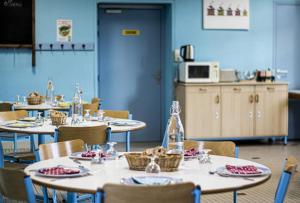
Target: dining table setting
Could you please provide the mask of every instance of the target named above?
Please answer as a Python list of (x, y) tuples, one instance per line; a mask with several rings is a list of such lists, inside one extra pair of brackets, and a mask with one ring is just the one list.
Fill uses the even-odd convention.
[[(271, 171), (268, 167), (258, 163), (242, 159), (223, 156), (209, 155), (210, 149), (204, 149), (192, 155), (189, 150), (185, 150), (184, 154), (174, 154), (174, 151), (168, 151), (161, 147), (147, 149), (142, 152), (117, 152), (112, 145), (106, 150), (101, 147), (93, 151), (86, 151), (73, 153), (68, 156), (41, 161), (30, 165), (25, 169), (25, 173), (31, 176), (33, 182), (39, 185), (62, 190), (72, 193), (77, 192), (94, 194), (107, 183), (123, 184), (128, 185), (166, 185), (184, 182), (190, 182), (201, 186), (201, 190), (203, 194), (228, 192), (253, 187), (261, 184), (268, 180), (271, 176)], [(179, 161), (172, 160), (173, 157)], [(136, 160), (132, 161), (132, 156)], [(147, 160), (144, 162), (140, 159)]]

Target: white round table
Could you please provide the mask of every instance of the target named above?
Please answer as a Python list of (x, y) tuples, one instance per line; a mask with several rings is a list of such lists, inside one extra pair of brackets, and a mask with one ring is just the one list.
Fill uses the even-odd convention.
[[(109, 160), (102, 164), (97, 165), (92, 168), (89, 161), (81, 161), (82, 165), (91, 170), (89, 175), (75, 178), (48, 178), (37, 176), (35, 170), (46, 167), (53, 167), (60, 165), (78, 167), (76, 163), (68, 157), (63, 157), (61, 158), (47, 160), (35, 163), (25, 168), (25, 173), (31, 176), (33, 182), (39, 185), (71, 192), (94, 193), (106, 183), (120, 183), (122, 178), (129, 178), (133, 176), (143, 176), (148, 175), (143, 171), (137, 171), (129, 170), (129, 169), (125, 156), (118, 160)], [(184, 162), (183, 166), (180, 166), (179, 170), (175, 172), (162, 172), (158, 175), (180, 178), (185, 182), (192, 182), (196, 185), (200, 185), (201, 187), (202, 193), (219, 193), (243, 189), (256, 186), (263, 183), (269, 179), (271, 175), (252, 177), (248, 179), (240, 177), (222, 177), (216, 174), (209, 174), (210, 167), (209, 164), (199, 164), (198, 160), (194, 159), (189, 161)], [(267, 167), (257, 163), (246, 160), (220, 156), (212, 156), (211, 157), (214, 168), (225, 166), (225, 164), (240, 165), (253, 165), (267, 168)]]
[[(0, 125), (0, 130), (7, 132), (21, 133), (28, 134), (44, 134), (53, 135), (55, 132), (56, 126), (51, 125), (51, 121), (45, 121), (43, 125), (41, 126), (34, 127), (20, 128), (16, 128), (8, 127), (4, 125)], [(139, 121), (137, 125), (124, 126), (120, 126), (110, 125), (109, 126), (111, 129), (112, 133), (118, 133), (130, 131), (134, 131), (145, 128), (146, 126), (145, 122)], [(108, 125), (110, 121), (88, 121), (78, 125), (78, 127), (87, 126), (95, 126)], [(71, 118), (67, 118), (67, 125), (64, 126), (69, 126), (71, 122)], [(129, 121), (131, 120), (125, 119), (116, 119), (119, 120)]]
[(39, 111), (54, 110), (58, 110), (69, 111), (70, 107), (68, 106), (64, 107), (54, 106), (43, 103), (43, 104), (36, 105), (20, 104), (13, 104), (13, 109), (16, 110), (20, 110), (35, 111)]

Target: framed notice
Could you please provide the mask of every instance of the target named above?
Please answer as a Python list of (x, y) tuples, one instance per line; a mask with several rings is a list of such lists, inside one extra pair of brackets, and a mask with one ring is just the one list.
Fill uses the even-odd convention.
[(72, 20), (58, 20), (56, 21), (57, 27), (57, 41), (60, 42), (71, 42), (72, 40)]
[(241, 29), (248, 30), (250, 26), (250, 22), (249, 0), (203, 0), (203, 21), (204, 29)]

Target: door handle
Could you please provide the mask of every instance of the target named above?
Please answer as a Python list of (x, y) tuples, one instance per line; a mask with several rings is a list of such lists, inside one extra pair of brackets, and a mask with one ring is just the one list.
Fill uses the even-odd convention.
[(215, 99), (215, 103), (218, 104), (220, 103), (220, 96), (218, 94)]
[(258, 103), (259, 103), (259, 95), (257, 93), (255, 96), (255, 102)]
[(254, 98), (252, 94), (251, 94), (249, 98), (249, 102), (252, 104), (254, 102)]
[(239, 87), (235, 87), (232, 89), (236, 92), (241, 92), (241, 88)]

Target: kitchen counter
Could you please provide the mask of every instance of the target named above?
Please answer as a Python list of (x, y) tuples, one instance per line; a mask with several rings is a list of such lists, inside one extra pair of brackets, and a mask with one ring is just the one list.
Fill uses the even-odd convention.
[(300, 90), (290, 90), (289, 93), (289, 99), (295, 99), (300, 100)]
[[(177, 85), (188, 86), (200, 85), (207, 86), (220, 86), (218, 85), (224, 86), (228, 86), (243, 85), (247, 86), (248, 85), (288, 85), (288, 82), (282, 81), (270, 82), (266, 82), (248, 81), (242, 81), (238, 82), (227, 82), (209, 83), (188, 83), (178, 82)], [(300, 91), (297, 92), (300, 94)]]

